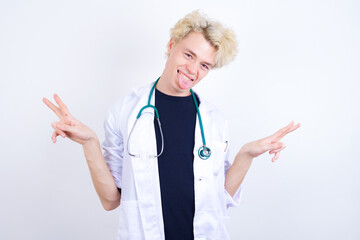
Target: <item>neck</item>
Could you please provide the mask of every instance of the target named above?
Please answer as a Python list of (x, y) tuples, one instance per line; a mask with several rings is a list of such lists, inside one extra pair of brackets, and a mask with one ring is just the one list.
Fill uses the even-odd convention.
[(182, 91), (177, 89), (171, 85), (172, 83), (166, 76), (163, 72), (156, 86), (156, 89), (167, 95), (174, 96), (180, 96), (180, 97), (192, 95), (191, 94), (189, 90), (182, 90)]

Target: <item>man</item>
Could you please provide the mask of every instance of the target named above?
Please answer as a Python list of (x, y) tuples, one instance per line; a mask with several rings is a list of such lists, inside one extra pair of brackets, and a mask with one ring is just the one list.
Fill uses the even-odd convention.
[(171, 31), (171, 37), (168, 46), (168, 58), (163, 72), (157, 82), (138, 89), (112, 106), (105, 122), (105, 140), (103, 144), (104, 154), (102, 154), (98, 138), (94, 132), (72, 116), (64, 104), (55, 93), (54, 98), (59, 108), (44, 97), (44, 103), (57, 114), (61, 121), (52, 124), (54, 131), (52, 139), (55, 144), (58, 134), (82, 144), (93, 182), (104, 209), (111, 210), (120, 207), (119, 239), (229, 239), (228, 207), (238, 205), (240, 200), (241, 184), (254, 158), (267, 151), (275, 155), (272, 160), (277, 160), (280, 152), (285, 146), (280, 140), (288, 133), (297, 129), (300, 125), (291, 123), (271, 136), (245, 144), (237, 154), (233, 163), (229, 159), (228, 135), (227, 124), (221, 113), (198, 95), (189, 90), (206, 76), (211, 69), (221, 67), (234, 59), (236, 52), (235, 33), (196, 11), (187, 15), (177, 23)]

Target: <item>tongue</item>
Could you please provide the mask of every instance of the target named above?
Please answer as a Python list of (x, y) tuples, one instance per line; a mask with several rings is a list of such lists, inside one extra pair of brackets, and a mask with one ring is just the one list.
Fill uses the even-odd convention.
[(192, 81), (184, 78), (185, 77), (181, 75), (183, 74), (178, 73), (178, 77), (179, 83), (180, 88), (185, 89), (190, 89), (192, 86)]

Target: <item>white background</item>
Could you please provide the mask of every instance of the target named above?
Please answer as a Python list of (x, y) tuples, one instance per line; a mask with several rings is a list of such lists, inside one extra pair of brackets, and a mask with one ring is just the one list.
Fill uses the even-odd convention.
[(118, 210), (107, 212), (103, 210), (93, 187), (81, 146), (66, 139), (59, 138), (57, 145), (51, 142), (51, 122), (57, 118), (42, 102), (43, 97), (51, 98), (55, 92), (61, 96), (75, 117), (90, 126), (103, 141), (103, 121), (108, 107), (119, 98), (130, 92), (132, 88), (154, 81), (162, 72), (165, 61), (164, 57), (170, 29), (181, 17), (195, 9), (201, 9), (208, 15), (235, 30), (239, 40), (239, 53), (235, 61), (225, 68), (211, 72), (195, 89), (220, 108), (230, 119), (232, 139), (232, 156), (246, 142), (267, 136), (293, 120), (301, 123), (302, 127), (284, 139), (287, 146), (276, 163), (271, 163), (268, 153), (255, 159), (243, 185), (244, 189), (241, 207), (230, 209), (232, 239), (254, 240), (259, 239), (293, 240), (314, 239), (360, 239), (360, 165), (359, 161), (360, 79), (360, 1), (283, 0), (209, 1), (87, 1), (8, 1), (0, 0), (0, 154), (0, 239), (115, 239), (117, 234)]

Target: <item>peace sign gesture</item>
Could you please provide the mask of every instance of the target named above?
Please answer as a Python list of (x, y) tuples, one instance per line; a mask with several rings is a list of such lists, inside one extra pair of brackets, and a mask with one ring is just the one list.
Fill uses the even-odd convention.
[(273, 162), (279, 158), (280, 152), (280, 151), (286, 147), (280, 140), (289, 133), (293, 131), (294, 131), (301, 126), (300, 123), (294, 125), (294, 121), (293, 121), (288, 124), (288, 125), (269, 136), (259, 140), (248, 143), (244, 146), (244, 150), (253, 158), (254, 158), (268, 151), (269, 151), (269, 154), (275, 154), (273, 158), (272, 157), (272, 162)]
[(83, 145), (86, 141), (96, 137), (96, 134), (89, 128), (73, 117), (70, 113), (68, 109), (57, 94), (54, 94), (54, 99), (58, 106), (54, 104), (46, 98), (43, 98), (43, 102), (58, 116), (59, 120), (58, 122), (54, 122), (51, 124), (54, 129), (54, 133), (53, 133), (51, 138), (54, 143), (56, 143), (56, 137), (60, 135), (64, 138), (67, 137), (76, 142)]

